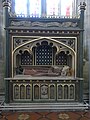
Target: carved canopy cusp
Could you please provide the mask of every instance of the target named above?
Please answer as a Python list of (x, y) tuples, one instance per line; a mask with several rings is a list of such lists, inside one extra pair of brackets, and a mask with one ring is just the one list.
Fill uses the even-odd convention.
[(35, 41), (33, 42), (31, 47), (30, 50), (33, 51), (32, 49), (37, 47), (41, 45), (43, 45), (43, 43), (46, 45), (51, 46), (53, 48), (54, 47), (55, 48), (56, 46), (57, 51), (59, 51), (59, 47), (56, 42), (55, 42), (51, 40), (46, 38), (42, 38), (41, 40), (37, 41)]

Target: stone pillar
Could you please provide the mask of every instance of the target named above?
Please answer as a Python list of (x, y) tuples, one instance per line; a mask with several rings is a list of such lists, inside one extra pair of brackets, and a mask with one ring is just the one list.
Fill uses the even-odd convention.
[(88, 95), (89, 103), (89, 107), (90, 105), (90, 0), (86, 0), (87, 6), (86, 14), (85, 19), (85, 29), (86, 27), (85, 32), (85, 38), (86, 42), (85, 40), (86, 48), (88, 55), (86, 56), (87, 58), (87, 69), (86, 67), (87, 70), (87, 74), (86, 72), (87, 77), (87, 81), (85, 82), (87, 83), (85, 87), (86, 89), (86, 91), (85, 91), (89, 96)]
[(3, 29), (4, 31), (3, 24), (3, 9), (2, 0), (0, 0), (0, 93), (1, 95), (4, 91), (4, 38)]
[[(90, 90), (89, 91), (90, 87), (89, 89), (90, 84), (89, 86), (90, 82), (89, 84), (90, 78), (89, 73), (90, 75), (89, 70), (90, 72), (90, 66), (89, 68), (90, 64), (89, 66), (90, 61), (89, 57), (90, 53), (89, 49), (90, 47), (90, 11), (89, 13), (90, 9), (90, 0), (83, 0), (86, 4), (86, 6), (87, 4), (85, 13), (84, 18), (84, 33), (83, 42), (84, 56), (84, 65), (83, 70), (84, 84), (84, 89), (83, 87), (84, 91), (84, 98), (85, 100), (89, 100), (90, 98), (89, 94), (90, 94), (89, 92)], [(81, 1), (82, 3), (82, 0), (76, 0), (77, 4), (77, 7)]]
[[(77, 76), (81, 78), (83, 78), (83, 35), (84, 31), (83, 33), (84, 29), (84, 13), (86, 5), (86, 3), (84, 2), (82, 3), (81, 1), (80, 6), (80, 25), (79, 26), (81, 30), (80, 33), (80, 38), (79, 36), (80, 39), (78, 41), (78, 71)], [(84, 101), (83, 100), (83, 81), (80, 81), (80, 102)]]
[[(10, 58), (10, 53), (9, 55), (10, 51), (9, 53), (10, 47), (10, 40), (8, 34), (9, 36), (7, 28), (9, 23), (9, 14), (11, 6), (11, 1), (9, 0), (3, 0), (2, 4), (3, 2), (3, 27), (6, 29), (2, 32), (4, 32), (5, 39), (4, 37), (5, 43), (5, 49), (4, 47), (5, 51), (5, 76), (6, 78), (11, 77), (9, 75), (10, 67), (10, 63), (9, 60), (10, 62), (9, 56)], [(7, 81), (5, 81), (5, 102), (8, 103), (9, 101), (9, 82)]]

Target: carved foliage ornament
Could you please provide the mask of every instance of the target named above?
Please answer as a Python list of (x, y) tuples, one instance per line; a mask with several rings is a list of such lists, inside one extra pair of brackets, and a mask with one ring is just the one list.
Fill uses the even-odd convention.
[(9, 25), (13, 26), (17, 26), (30, 27), (77, 27), (78, 25), (78, 23), (76, 22), (61, 22), (63, 23), (55, 22), (47, 22), (49, 23), (38, 22), (24, 21), (18, 21), (20, 22), (16, 21), (11, 21), (11, 24)]

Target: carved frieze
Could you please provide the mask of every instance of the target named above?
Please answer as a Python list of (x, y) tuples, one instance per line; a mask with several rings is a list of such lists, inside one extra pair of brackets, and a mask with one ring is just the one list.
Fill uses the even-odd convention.
[(78, 23), (76, 22), (60, 22), (62, 23), (58, 22), (49, 22), (45, 23), (43, 22), (39, 22), (35, 21), (37, 22), (25, 21), (11, 21), (10, 26), (15, 26), (20, 27), (18, 26), (29, 27), (47, 27), (45, 28), (50, 27), (77, 27), (78, 25)]

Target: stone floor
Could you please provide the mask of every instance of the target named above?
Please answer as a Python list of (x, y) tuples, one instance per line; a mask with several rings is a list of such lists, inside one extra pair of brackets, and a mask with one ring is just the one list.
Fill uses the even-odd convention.
[(63, 111), (59, 112), (40, 112), (36, 111), (38, 112), (1, 112), (0, 115), (0, 120), (90, 120), (90, 111), (80, 111), (76, 112), (78, 111), (74, 112), (75, 111), (71, 112), (73, 111), (63, 112), (65, 111), (61, 112)]

